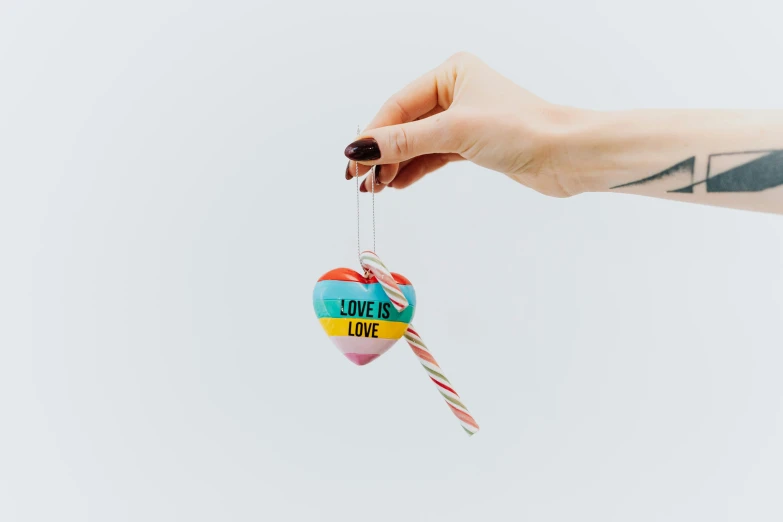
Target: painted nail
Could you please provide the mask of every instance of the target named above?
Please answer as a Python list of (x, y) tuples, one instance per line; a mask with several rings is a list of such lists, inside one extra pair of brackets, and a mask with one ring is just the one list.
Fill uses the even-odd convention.
[(353, 179), (353, 174), (352, 176), (350, 168), (351, 166), (350, 162), (349, 160), (345, 173), (345, 178), (346, 180), (350, 180)]
[(382, 166), (383, 165), (376, 165), (374, 170), (375, 176), (375, 184), (382, 184), (381, 180), (380, 179), (380, 173)]
[(359, 191), (364, 193), (368, 192), (365, 182), (363, 182), (360, 184)]
[(345, 156), (353, 160), (364, 161), (371, 161), (379, 159), (382, 156), (377, 142), (372, 138), (363, 138), (355, 141), (346, 147), (345, 152)]

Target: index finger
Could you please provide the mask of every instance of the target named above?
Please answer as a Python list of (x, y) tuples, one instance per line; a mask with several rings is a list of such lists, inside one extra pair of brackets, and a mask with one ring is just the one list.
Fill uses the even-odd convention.
[[(416, 79), (391, 97), (385, 102), (370, 123), (365, 127), (364, 131), (392, 125), (408, 123), (422, 117), (446, 108), (440, 102), (437, 76), (439, 68), (432, 70)], [(385, 167), (384, 178), (393, 179), (399, 166), (398, 164), (391, 164)], [(349, 161), (346, 173), (346, 177), (350, 180), (356, 170), (356, 165), (354, 161)], [(359, 164), (357, 175), (363, 175), (369, 167)], [(360, 139), (363, 133), (355, 138)]]
[(433, 110), (438, 106), (438, 84), (435, 69), (416, 79), (397, 93), (390, 97), (382, 106), (365, 130), (373, 129), (386, 126), (411, 122)]

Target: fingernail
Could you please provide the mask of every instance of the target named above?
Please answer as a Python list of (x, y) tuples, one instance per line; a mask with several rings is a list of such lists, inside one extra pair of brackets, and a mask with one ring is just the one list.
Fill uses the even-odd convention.
[(347, 180), (351, 180), (353, 177), (350, 170), (350, 162), (349, 160), (345, 173), (345, 179)]
[(359, 191), (364, 193), (368, 192), (368, 191), (364, 182), (363, 182), (360, 184)]
[(377, 142), (372, 138), (363, 138), (355, 141), (346, 147), (345, 152), (345, 156), (353, 160), (362, 161), (371, 161), (379, 159), (382, 156)]
[(381, 180), (380, 179), (380, 173), (382, 165), (376, 165), (374, 171), (375, 179), (375, 183), (378, 184), (382, 184)]

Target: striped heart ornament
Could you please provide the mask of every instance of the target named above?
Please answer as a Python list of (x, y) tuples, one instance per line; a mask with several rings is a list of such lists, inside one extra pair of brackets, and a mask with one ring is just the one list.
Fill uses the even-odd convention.
[(346, 268), (335, 269), (322, 276), (316, 284), (313, 296), (314, 309), (322, 326), (333, 342), (346, 357), (357, 365), (365, 365), (382, 355), (403, 336), (441, 395), (468, 435), (478, 433), (479, 427), (417, 331), (410, 324), (415, 310), (416, 296), (410, 281), (399, 274), (391, 272), (373, 251), (360, 252), (359, 260), (365, 275)]
[(390, 273), (397, 285), (386, 285), (371, 274), (369, 278), (349, 268), (338, 268), (325, 273), (317, 282), (313, 294), (313, 307), (322, 327), (333, 343), (349, 360), (358, 365), (368, 364), (390, 349), (404, 334), (414, 315), (416, 302), (415, 292), (409, 280), (400, 274)]

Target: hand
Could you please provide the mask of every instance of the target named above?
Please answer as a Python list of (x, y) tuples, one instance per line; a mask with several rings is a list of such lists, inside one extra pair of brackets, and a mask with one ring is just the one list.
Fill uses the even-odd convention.
[[(407, 86), (388, 100), (358, 139), (345, 148), (345, 156), (359, 163), (359, 175), (364, 175), (372, 165), (382, 165), (376, 175), (375, 192), (385, 187), (404, 188), (452, 161), (466, 160), (505, 174), (514, 180), (549, 196), (566, 197), (584, 191), (568, 165), (568, 153), (564, 138), (574, 123), (582, 118), (582, 111), (550, 104), (516, 85), (470, 54), (460, 53)], [(349, 161), (345, 178), (352, 179), (356, 172), (354, 161)], [(361, 190), (366, 193), (371, 186), (369, 177), (362, 182)]]

